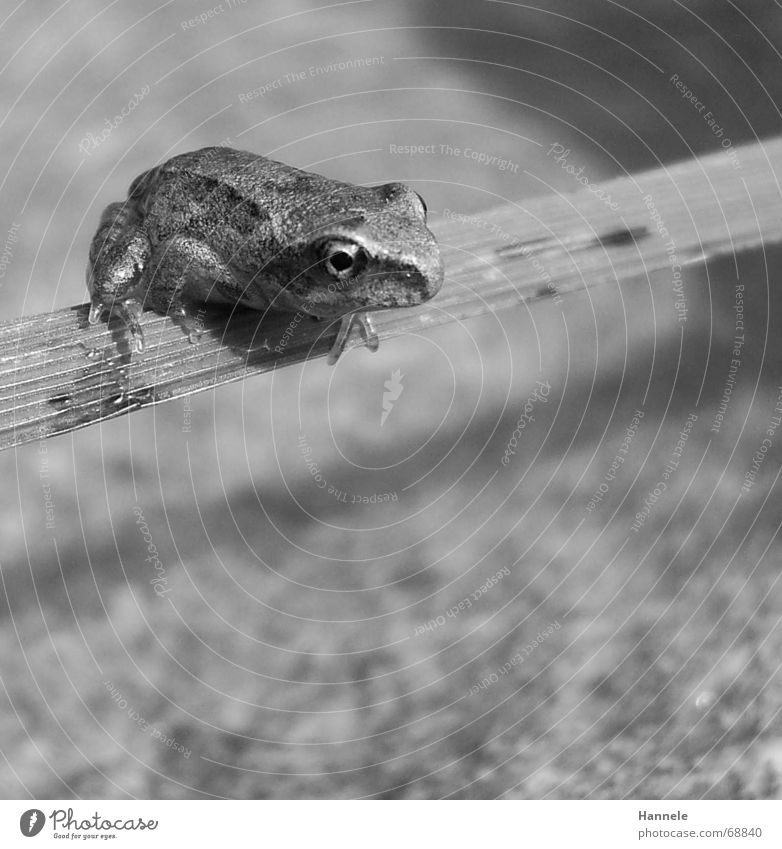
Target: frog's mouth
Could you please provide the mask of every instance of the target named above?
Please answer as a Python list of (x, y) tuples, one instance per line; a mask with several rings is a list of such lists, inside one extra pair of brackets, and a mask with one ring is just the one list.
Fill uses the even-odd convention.
[(440, 289), (443, 281), (442, 272), (435, 276), (411, 269), (406, 271), (382, 272), (367, 274), (351, 280), (340, 287), (332, 285), (313, 287), (308, 293), (302, 306), (309, 314), (323, 318), (332, 318), (352, 312), (419, 306), (434, 297)]

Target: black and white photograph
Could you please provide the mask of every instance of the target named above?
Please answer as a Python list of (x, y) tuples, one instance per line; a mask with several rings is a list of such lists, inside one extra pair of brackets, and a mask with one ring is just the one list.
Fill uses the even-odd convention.
[[(371, 804), (325, 810), (369, 812), (369, 834), (397, 828), (414, 806), (374, 809), (371, 801), (467, 802), (434, 840), (452, 846), (498, 842), (489, 832), (457, 834), (461, 815), (536, 820), (543, 802), (550, 845), (610, 845), (712, 838), (716, 845), (770, 845), (782, 794), (782, 335), (782, 5), (776, 0), (262, 0), (20, 1), (0, 9), (0, 781), (3, 845), (94, 837), (170, 846), (177, 801), (257, 819), (281, 801), (294, 801), (289, 845), (311, 845), (312, 801)], [(567, 813), (601, 801), (622, 815), (616, 844)], [(207, 818), (200, 834), (242, 846), (255, 843)]]

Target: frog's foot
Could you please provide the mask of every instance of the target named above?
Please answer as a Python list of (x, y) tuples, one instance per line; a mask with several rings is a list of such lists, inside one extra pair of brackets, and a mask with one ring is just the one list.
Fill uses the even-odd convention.
[(138, 353), (142, 353), (144, 346), (144, 333), (139, 321), (142, 310), (142, 305), (135, 297), (127, 297), (120, 301), (106, 304), (98, 300), (92, 301), (87, 321), (92, 325), (98, 324), (104, 312), (109, 312), (109, 318), (116, 316), (123, 322), (129, 334), (132, 349)]
[(173, 319), (183, 330), (188, 335), (188, 340), (191, 344), (195, 344), (199, 342), (203, 333), (203, 310), (196, 310), (184, 305), (180, 305), (170, 311)]
[(362, 336), (365, 341), (367, 348), (374, 352), (379, 349), (379, 341), (371, 317), (371, 313), (351, 313), (342, 317), (340, 327), (336, 338), (328, 355), (327, 361), (329, 365), (334, 365), (345, 349), (354, 321), (358, 324)]
[(203, 317), (205, 313), (203, 302), (195, 302), (189, 299), (184, 290), (184, 285), (180, 285), (172, 290), (150, 287), (146, 293), (144, 305), (161, 314), (169, 316), (175, 324), (183, 330), (191, 344), (197, 343), (201, 338), (203, 331)]
[(132, 350), (139, 352), (143, 350), (143, 333), (139, 321), (142, 310), (143, 297), (141, 293), (146, 266), (151, 253), (151, 245), (145, 232), (136, 225), (138, 211), (132, 204), (113, 203), (104, 210), (100, 225), (91, 243), (87, 272), (87, 284), (91, 297), (91, 306), (88, 319), (90, 324), (97, 324), (105, 313), (120, 318), (129, 333)]

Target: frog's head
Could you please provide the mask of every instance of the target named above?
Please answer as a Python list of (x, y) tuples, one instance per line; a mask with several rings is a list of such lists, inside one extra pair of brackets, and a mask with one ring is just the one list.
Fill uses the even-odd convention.
[(358, 189), (344, 205), (344, 214), (330, 216), (330, 222), (310, 235), (299, 257), (304, 263), (299, 279), (290, 284), (289, 294), (310, 314), (323, 317), (332, 317), (350, 312), (418, 305), (432, 298), (441, 289), (444, 273), (437, 242), (426, 223), (426, 206), (421, 196), (403, 184), (391, 183), (379, 187)]

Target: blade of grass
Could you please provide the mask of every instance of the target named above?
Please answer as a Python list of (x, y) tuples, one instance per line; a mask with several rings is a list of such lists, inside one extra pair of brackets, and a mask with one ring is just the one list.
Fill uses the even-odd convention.
[[(647, 276), (662, 269), (669, 269), (672, 304), (679, 316), (686, 315), (687, 294), (677, 279), (682, 266), (782, 241), (782, 138), (775, 138), (617, 179), (570, 194), (541, 196), (525, 201), (504, 203), (482, 212), (463, 214), (446, 209), (432, 224), (444, 253), (448, 279), (439, 296), (421, 308), (379, 312), (372, 316), (378, 337), (383, 340), (546, 297), (557, 299), (572, 292)], [(280, 367), (326, 355), (338, 328), (290, 314), (206, 311), (202, 341), (192, 346), (171, 319), (146, 312), (141, 319), (147, 345), (142, 355), (131, 354), (121, 328), (88, 325), (86, 304), (46, 314), (22, 317), (0, 325), (0, 449), (59, 434), (132, 411)], [(356, 328), (349, 340), (349, 348), (365, 344)]]

